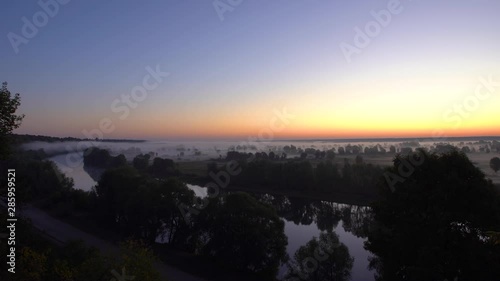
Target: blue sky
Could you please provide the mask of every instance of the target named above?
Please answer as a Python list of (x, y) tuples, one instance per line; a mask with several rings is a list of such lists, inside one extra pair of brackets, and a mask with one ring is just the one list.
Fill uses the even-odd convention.
[[(385, 9), (390, 1), (323, 1), (319, 0), (275, 1), (244, 0), (220, 20), (212, 1), (83, 1), (71, 0), (60, 8), (27, 44), (21, 44), (16, 55), (7, 35), (11, 32), (21, 35), (22, 17), (32, 20), (34, 14), (43, 8), (35, 1), (10, 1), (3, 3), (0, 80), (9, 82), (9, 89), (22, 95), (22, 112), (27, 115), (19, 132), (64, 136), (69, 135), (79, 137), (83, 129), (92, 130), (105, 117), (111, 118), (117, 128), (106, 137), (139, 137), (150, 138), (235, 136), (252, 134), (264, 126), (275, 108), (287, 107), (295, 112), (296, 120), (283, 134), (302, 136), (375, 136), (377, 128), (383, 123), (381, 135), (419, 135), (431, 130), (438, 124), (448, 128), (441, 115), (449, 107), (465, 98), (476, 86), (478, 77), (492, 75), (499, 78), (500, 2), (483, 0), (459, 1), (401, 0), (402, 13), (392, 16), (390, 24), (382, 29), (360, 53), (352, 56), (351, 64), (347, 62), (339, 46), (343, 42), (353, 44), (355, 26), (363, 29), (373, 18), (370, 12)], [(171, 74), (141, 102), (125, 120), (119, 120), (110, 107), (113, 101), (140, 84), (146, 73), (146, 66), (157, 67)], [(475, 115), (464, 121), (462, 129), (451, 134), (468, 134), (480, 127), (487, 134), (500, 130), (499, 125), (489, 122), (500, 117), (496, 110), (500, 104), (498, 95), (483, 103)], [(429, 110), (415, 110), (425, 105)]]

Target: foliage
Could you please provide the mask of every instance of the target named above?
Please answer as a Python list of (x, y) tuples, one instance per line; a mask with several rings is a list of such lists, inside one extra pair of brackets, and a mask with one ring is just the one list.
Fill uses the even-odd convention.
[(108, 170), (103, 174), (94, 191), (97, 205), (95, 213), (99, 220), (111, 229), (118, 230), (126, 237), (131, 236), (143, 239), (152, 244), (159, 235), (168, 230), (167, 242), (180, 242), (180, 234), (186, 226), (177, 205), (182, 203), (190, 205), (194, 199), (194, 192), (188, 189), (186, 185), (174, 179), (165, 180), (160, 182), (140, 174), (134, 169), (129, 166), (116, 169)]
[[(73, 180), (64, 175), (52, 161), (42, 160), (45, 154), (42, 149), (41, 151), (23, 151), (11, 156), (8, 162), (0, 161), (0, 167), (2, 170), (15, 169), (17, 174), (23, 175), (16, 178), (16, 203), (23, 204), (35, 200), (44, 206), (54, 208), (67, 204), (73, 203), (75, 193), (81, 193), (81, 191), (77, 191), (73, 189)], [(6, 182), (6, 174), (0, 174), (0, 180)]]
[(20, 251), (18, 266), (21, 270), (17, 274), (20, 281), (39, 281), (44, 280), (45, 275), (48, 270), (48, 263), (46, 254), (40, 253), (34, 250), (29, 247), (23, 247)]
[(413, 159), (423, 159), (422, 163), (413, 167), (414, 171), (409, 177), (397, 183), (393, 193), (386, 182), (380, 182), (383, 198), (372, 206), (375, 221), (370, 231), (366, 248), (378, 256), (370, 261), (371, 267), (377, 269), (377, 280), (493, 280), (500, 276), (500, 247), (489, 244), (485, 235), (486, 231), (497, 231), (500, 227), (500, 199), (492, 184), (478, 168), (462, 153), (454, 150), (443, 154), (431, 154), (421, 151), (419, 156), (415, 154), (407, 156), (398, 155), (394, 161), (394, 166), (387, 171), (397, 175), (402, 163), (411, 163)]
[(491, 169), (495, 171), (495, 173), (499, 171), (500, 169), (500, 159), (499, 157), (495, 157), (490, 160), (489, 164), (491, 168)]
[(149, 172), (154, 176), (160, 178), (165, 178), (169, 176), (174, 176), (179, 174), (178, 170), (176, 169), (174, 161), (170, 159), (165, 159), (157, 157), (153, 159), (153, 163), (151, 167), (149, 168)]
[(149, 154), (139, 154), (132, 160), (133, 167), (140, 171), (144, 171), (148, 168), (151, 155)]
[(114, 157), (110, 155), (109, 151), (95, 147), (91, 147), (84, 151), (84, 165), (89, 166), (103, 168), (113, 168), (120, 167), (126, 165), (126, 157), (122, 154)]
[(0, 159), (6, 159), (10, 151), (9, 146), (9, 138), (13, 130), (19, 127), (24, 116), (25, 115), (17, 115), (15, 114), (17, 110), (20, 105), (20, 96), (17, 92), (13, 97), (7, 87), (7, 82), (3, 82), (0, 91)]
[(286, 253), (287, 238), (284, 233), (284, 223), (271, 206), (261, 203), (246, 193), (232, 193), (213, 199), (205, 210), (197, 218), (196, 227), (200, 232), (200, 237), (204, 243), (201, 252), (208, 257), (212, 257), (222, 264), (230, 267), (257, 273), (265, 280), (274, 280), (277, 271), (280, 264), (285, 261)]
[(354, 258), (350, 256), (349, 251), (346, 245), (340, 242), (337, 234), (333, 232), (321, 232), (319, 239), (313, 237), (305, 246), (301, 246), (294, 254), (294, 259), (288, 263), (289, 272), (285, 280), (321, 281), (326, 280), (346, 281), (350, 279)]
[(365, 163), (359, 156), (357, 163), (351, 164), (346, 160), (343, 167), (341, 169), (329, 159), (318, 163), (315, 168), (308, 160), (291, 160), (278, 162), (263, 159), (240, 163), (243, 172), (236, 176), (231, 178), (231, 183), (237, 186), (242, 186), (257, 189), (293, 190), (308, 191), (312, 190), (332, 192), (340, 192), (363, 193), (374, 197), (377, 195), (375, 187), (375, 182), (383, 175), (383, 168)]
[(129, 276), (133, 276), (134, 280), (149, 281), (160, 281), (160, 275), (154, 266), (154, 262), (156, 261), (156, 257), (148, 246), (144, 243), (138, 240), (128, 240), (120, 244), (120, 252), (119, 259), (115, 263), (114, 267), (117, 272), (122, 272), (118, 269), (123, 269), (127, 274)]
[(10, 152), (10, 138), (13, 130), (19, 128), (24, 117), (24, 115), (16, 115), (17, 108), (21, 105), (21, 98), (18, 93), (12, 96), (10, 92), (7, 88), (7, 82), (3, 82), (0, 91), (0, 159), (6, 159)]

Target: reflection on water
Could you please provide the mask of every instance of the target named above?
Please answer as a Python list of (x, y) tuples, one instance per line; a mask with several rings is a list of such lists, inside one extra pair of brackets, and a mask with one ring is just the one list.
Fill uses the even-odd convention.
[[(366, 239), (356, 237), (351, 233), (344, 230), (342, 220), (334, 230), (334, 231), (339, 237), (340, 242), (344, 244), (348, 247), (350, 256), (354, 257), (354, 261), (351, 273), (351, 280), (365, 280), (369, 281), (374, 280), (374, 273), (367, 268), (369, 264), (368, 259), (371, 255), (369, 252), (365, 250), (363, 246)], [(292, 257), (299, 248), (304, 245), (312, 239), (312, 237), (319, 237), (322, 231), (318, 229), (317, 224), (306, 225), (296, 224), (293, 222), (285, 220), (285, 234), (287, 235), (288, 239), (287, 253)], [(279, 278), (284, 277), (287, 271), (286, 266), (283, 266), (280, 271)]]
[(83, 159), (83, 152), (76, 152), (72, 153), (64, 154), (51, 157), (49, 160), (53, 161), (62, 172), (68, 177), (73, 178), (74, 182), (74, 189), (80, 189), (86, 191), (90, 191), (93, 186), (97, 184), (97, 181), (91, 177), (87, 171), (83, 168), (83, 162), (76, 161), (76, 159)]
[(187, 184), (186, 184), (189, 189), (193, 190), (196, 196), (202, 198), (207, 197), (207, 188), (202, 187), (197, 185)]
[[(339, 236), (339, 242), (345, 244), (349, 250), (349, 254), (354, 257), (354, 261), (351, 273), (351, 280), (364, 280), (369, 281), (374, 280), (374, 273), (368, 269), (369, 262), (368, 259), (372, 254), (363, 248), (366, 240), (366, 229), (369, 218), (368, 211), (369, 207), (356, 206), (324, 201), (317, 201), (299, 198), (289, 198), (285, 196), (274, 196), (267, 194), (255, 194), (253, 195), (261, 201), (273, 205), (277, 210), (279, 215), (285, 222), (285, 234), (288, 238), (287, 252), (291, 259), (300, 247), (304, 246), (314, 237), (319, 238), (321, 233), (334, 232)], [(207, 195), (206, 188), (196, 185), (188, 184), (189, 188), (194, 191), (197, 196), (204, 197)], [(278, 276), (280, 279), (285, 277), (288, 271), (288, 267), (284, 264), (280, 269)]]

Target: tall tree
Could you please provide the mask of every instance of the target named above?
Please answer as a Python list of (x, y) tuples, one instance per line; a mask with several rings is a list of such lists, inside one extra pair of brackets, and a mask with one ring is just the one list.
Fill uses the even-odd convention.
[(489, 165), (490, 163), (491, 170), (492, 168), (495, 172), (495, 173), (499, 171), (500, 169), (500, 159), (499, 157), (495, 157), (491, 159)]
[(19, 127), (24, 116), (25, 115), (17, 115), (15, 114), (17, 110), (20, 105), (20, 96), (17, 92), (13, 97), (7, 87), (7, 82), (3, 82), (0, 91), (0, 159), (6, 158), (10, 151), (9, 148), (9, 137), (13, 130)]

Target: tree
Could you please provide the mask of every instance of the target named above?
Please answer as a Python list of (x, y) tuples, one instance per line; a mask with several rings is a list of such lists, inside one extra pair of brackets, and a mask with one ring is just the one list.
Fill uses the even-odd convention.
[(17, 115), (15, 114), (17, 110), (20, 105), (20, 96), (18, 92), (12, 97), (10, 92), (7, 88), (7, 82), (3, 82), (0, 91), (0, 159), (3, 159), (7, 157), (10, 151), (9, 146), (9, 138), (13, 130), (20, 126), (24, 115)]
[(114, 168), (126, 165), (127, 163), (126, 157), (122, 154), (119, 155), (115, 157), (112, 157), (110, 163), (110, 167), (112, 167)]
[(489, 165), (490, 163), (491, 170), (492, 168), (495, 172), (496, 174), (500, 169), (500, 159), (499, 157), (495, 157), (491, 159)]
[(284, 223), (279, 217), (272, 206), (261, 203), (248, 194), (237, 192), (215, 198), (210, 201), (207, 208), (197, 217), (197, 224), (201, 231), (200, 236), (203, 240), (207, 241), (201, 250), (204, 255), (214, 258), (218, 261), (237, 269), (254, 272), (260, 275), (263, 280), (274, 280), (280, 264), (285, 261), (286, 253), (287, 238), (284, 233)]
[(175, 175), (177, 172), (175, 168), (175, 165), (173, 160), (156, 157), (156, 158), (153, 159), (153, 163), (151, 167), (149, 167), (150, 173), (156, 177), (160, 178), (164, 178), (168, 176)]
[(392, 154), (396, 154), (396, 147), (393, 145), (391, 145), (390, 148), (390, 153)]
[(326, 155), (325, 157), (329, 160), (333, 160), (335, 157), (335, 153), (334, 149), (329, 149), (331, 150), (326, 151)]
[(150, 154), (140, 154), (135, 157), (134, 158), (132, 162), (134, 168), (135, 168), (140, 171), (144, 171), (148, 168), (149, 164), (149, 160), (151, 156)]
[(274, 160), (276, 156), (274, 152), (272, 151), (270, 152), (269, 153), (269, 158), (270, 160)]
[(500, 199), (491, 181), (486, 179), (485, 174), (470, 161), (465, 154), (454, 150), (441, 154), (430, 154), (422, 150), (406, 156), (399, 155), (395, 158), (394, 163), (386, 172), (394, 175), (395, 181), (391, 184), (382, 180), (379, 185), (382, 191), (381, 199), (372, 205), (374, 216), (374, 222), (369, 232), (365, 247), (377, 256), (370, 261), (370, 267), (377, 270), (377, 280), (494, 280), (500, 276), (500, 248), (491, 244), (485, 237), (487, 232), (500, 230)]
[(86, 166), (102, 168), (115, 168), (126, 165), (126, 160), (125, 155), (121, 154), (115, 157), (111, 156), (110, 152), (105, 149), (101, 149), (97, 147), (90, 147), (84, 151), (84, 165)]
[(288, 263), (289, 272), (285, 280), (323, 281), (328, 280), (345, 281), (350, 280), (354, 258), (349, 253), (347, 246), (340, 242), (337, 234), (333, 232), (324, 232), (320, 234), (319, 240), (315, 237), (304, 246), (300, 247), (294, 254), (294, 259)]
[(355, 159), (356, 166), (357, 165), (362, 165), (364, 162), (364, 160), (362, 156), (361, 155), (357, 155)]
[(104, 173), (94, 189), (97, 200), (95, 213), (99, 220), (108, 227), (120, 230), (121, 234), (125, 236), (134, 236), (152, 243), (162, 234), (167, 233), (166, 242), (171, 243), (181, 243), (179, 232), (184, 231), (185, 224), (177, 206), (179, 204), (191, 205), (194, 199), (194, 192), (183, 183), (175, 179), (170, 179), (159, 182), (139, 173), (133, 168), (127, 166), (118, 169), (108, 170)]

